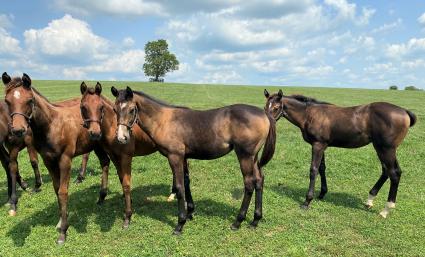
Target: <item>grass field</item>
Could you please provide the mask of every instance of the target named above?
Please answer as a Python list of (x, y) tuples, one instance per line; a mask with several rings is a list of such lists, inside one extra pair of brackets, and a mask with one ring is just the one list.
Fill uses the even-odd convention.
[[(55, 244), (57, 236), (55, 226), (58, 220), (57, 202), (46, 167), (40, 165), (44, 183), (41, 193), (35, 194), (19, 190), (18, 216), (8, 218), (6, 206), (0, 208), (0, 256), (137, 256), (141, 255), (230, 256), (236, 255), (257, 256), (425, 256), (425, 185), (425, 157), (424, 92), (375, 90), (281, 87), (286, 94), (300, 93), (343, 106), (357, 105), (374, 101), (387, 101), (412, 110), (418, 117), (418, 123), (412, 128), (398, 151), (399, 162), (403, 170), (398, 195), (396, 208), (385, 220), (378, 215), (386, 202), (389, 186), (388, 181), (379, 193), (373, 209), (367, 211), (363, 206), (369, 191), (380, 175), (380, 164), (371, 146), (353, 150), (329, 148), (326, 153), (327, 173), (329, 192), (323, 201), (314, 200), (309, 211), (298, 208), (305, 196), (308, 185), (310, 154), (310, 146), (303, 141), (299, 130), (282, 118), (278, 124), (278, 138), (275, 156), (265, 169), (264, 218), (256, 230), (248, 229), (248, 223), (244, 223), (239, 231), (233, 232), (229, 228), (241, 204), (243, 185), (238, 163), (234, 153), (213, 161), (190, 160), (192, 188), (196, 209), (194, 220), (187, 223), (183, 235), (179, 237), (170, 235), (177, 220), (177, 203), (166, 201), (172, 180), (171, 172), (166, 159), (158, 154), (137, 158), (133, 161), (132, 194), (134, 212), (130, 228), (126, 231), (121, 229), (124, 206), (121, 187), (114, 166), (110, 169), (109, 194), (103, 206), (96, 206), (100, 182), (100, 167), (94, 155), (90, 157), (89, 170), (93, 173), (80, 185), (70, 184), (69, 219), (70, 225), (66, 244), (60, 247)], [(174, 104), (183, 105), (199, 109), (218, 107), (235, 103), (245, 103), (264, 107), (263, 87), (204, 85), (199, 85), (104, 82), (103, 87), (109, 98), (111, 85), (122, 88), (127, 85)], [(51, 100), (60, 100), (79, 95), (79, 81), (34, 81), (35, 87)], [(25, 150), (20, 154), (19, 163), (22, 176), (33, 186), (34, 178), (27, 154)], [(4, 172), (0, 172), (0, 204), (6, 203), (7, 190)], [(80, 156), (74, 160), (72, 177), (74, 181), (81, 161)], [(253, 220), (252, 202), (247, 221)], [(278, 88), (268, 87), (269, 92), (276, 92)], [(316, 182), (316, 197), (320, 187)]]

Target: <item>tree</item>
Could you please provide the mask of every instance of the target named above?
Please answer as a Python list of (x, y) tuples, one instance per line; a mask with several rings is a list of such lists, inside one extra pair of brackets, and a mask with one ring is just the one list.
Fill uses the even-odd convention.
[(164, 80), (160, 78), (165, 77), (165, 74), (171, 71), (178, 70), (179, 66), (179, 63), (175, 55), (169, 52), (168, 47), (168, 43), (164, 39), (160, 39), (156, 41), (152, 41), (148, 42), (145, 46), (145, 62), (143, 66), (143, 69), (146, 76), (153, 77), (149, 80), (156, 82), (161, 82)]
[(414, 86), (407, 86), (406, 85), (405, 90), (410, 90), (417, 91), (421, 90), (421, 89)]
[(398, 87), (396, 85), (392, 85), (388, 88), (391, 90), (398, 90)]

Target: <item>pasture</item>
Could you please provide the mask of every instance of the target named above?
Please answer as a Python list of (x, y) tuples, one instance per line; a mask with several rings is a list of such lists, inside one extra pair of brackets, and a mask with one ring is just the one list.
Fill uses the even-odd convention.
[[(270, 93), (275, 93), (280, 88), (287, 94), (302, 94), (343, 106), (357, 105), (377, 101), (387, 101), (411, 110), (418, 116), (418, 122), (409, 132), (404, 142), (398, 149), (398, 160), (403, 171), (398, 193), (396, 207), (386, 220), (377, 215), (383, 208), (388, 196), (389, 181), (384, 185), (370, 210), (365, 209), (363, 205), (371, 188), (381, 173), (380, 164), (372, 146), (352, 150), (329, 148), (326, 153), (327, 174), (329, 191), (324, 200), (314, 199), (308, 212), (299, 208), (307, 193), (311, 150), (310, 145), (304, 142), (298, 129), (283, 118), (278, 121), (276, 152), (271, 162), (265, 167), (264, 206), (264, 218), (255, 231), (247, 227), (253, 216), (253, 201), (247, 216), (239, 231), (231, 231), (230, 227), (240, 206), (243, 189), (242, 177), (234, 152), (218, 160), (206, 161), (190, 160), (191, 186), (196, 208), (193, 222), (188, 220), (182, 236), (178, 237), (170, 235), (177, 221), (177, 202), (166, 202), (173, 178), (167, 160), (159, 154), (134, 158), (132, 169), (132, 196), (134, 212), (130, 228), (126, 230), (121, 229), (124, 206), (122, 191), (115, 168), (111, 163), (109, 182), (109, 193), (104, 204), (100, 206), (96, 205), (100, 184), (100, 166), (95, 156), (90, 156), (88, 169), (91, 173), (81, 185), (70, 183), (69, 212), (70, 227), (66, 244), (59, 246), (54, 243), (57, 235), (55, 228), (58, 218), (57, 202), (49, 175), (44, 165), (40, 165), (43, 181), (42, 192), (36, 194), (19, 189), (18, 213), (16, 217), (8, 217), (6, 203), (7, 198), (6, 177), (4, 171), (0, 172), (0, 239), (0, 256), (124, 256), (147, 255), (172, 256), (176, 255), (195, 256), (231, 256), (236, 255), (261, 256), (424, 256), (425, 214), (425, 175), (425, 126), (422, 122), (425, 118), (425, 92), (374, 90), (289, 87), (267, 87)], [(199, 109), (206, 109), (237, 103), (245, 103), (264, 107), (263, 87), (208, 85), (161, 84), (126, 82), (102, 82), (104, 93), (111, 98), (110, 87), (123, 88), (128, 85), (167, 102)], [(34, 81), (33, 86), (52, 101), (62, 100), (80, 95), (79, 86), (81, 81)], [(19, 166), (23, 178), (33, 187), (35, 179), (25, 151), (20, 153)], [(80, 157), (73, 160), (72, 182), (76, 177), (81, 161)], [(316, 182), (316, 197), (320, 189), (320, 183)]]

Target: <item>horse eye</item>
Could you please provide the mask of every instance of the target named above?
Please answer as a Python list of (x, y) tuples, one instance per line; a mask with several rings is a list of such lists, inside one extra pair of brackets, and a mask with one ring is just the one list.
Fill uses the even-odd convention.
[(10, 105), (10, 104), (9, 100), (5, 99), (5, 103), (8, 105)]
[(28, 104), (32, 104), (34, 100), (32, 99), (31, 99), (27, 101)]
[(135, 113), (135, 108), (134, 108), (130, 110), (130, 113), (133, 114)]
[(114, 106), (113, 110), (117, 115), (117, 111), (115, 107)]

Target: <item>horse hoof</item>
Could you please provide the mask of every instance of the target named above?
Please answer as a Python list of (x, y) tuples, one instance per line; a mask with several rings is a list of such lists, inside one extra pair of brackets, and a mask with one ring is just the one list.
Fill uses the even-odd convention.
[(26, 182), (22, 182), (20, 186), (21, 186), (21, 187), (24, 191), (28, 188), (28, 184)]
[(101, 205), (103, 205), (104, 201), (105, 200), (100, 200), (100, 199), (95, 203), (100, 206)]
[(66, 236), (64, 235), (60, 235), (57, 240), (56, 242), (59, 246), (60, 245), (64, 244), (66, 240)]
[(180, 230), (174, 230), (172, 234), (173, 235), (178, 236), (182, 235), (182, 231)]
[(77, 184), (78, 184), (82, 183), (85, 178), (83, 177), (77, 177), (75, 181), (73, 182)]
[(256, 229), (258, 225), (259, 224), (255, 222), (251, 222), (249, 226), (250, 229)]
[(300, 204), (300, 208), (304, 210), (308, 210), (309, 209), (309, 205), (302, 204), (301, 206)]
[(325, 194), (322, 195), (321, 193), (318, 197), (319, 200), (323, 200), (325, 196)]
[(176, 194), (175, 193), (171, 193), (169, 197), (167, 198), (167, 202), (172, 202), (175, 198)]
[(16, 216), (16, 211), (14, 210), (9, 210), (8, 212), (9, 216), (13, 217)]
[(365, 208), (367, 209), (371, 209), (373, 206), (373, 204), (365, 204)]
[(240, 226), (240, 224), (237, 224), (233, 223), (230, 227), (232, 231), (236, 231), (239, 230)]
[(32, 192), (33, 193), (37, 193), (41, 192), (41, 188), (37, 187), (33, 189)]
[(126, 230), (129, 228), (129, 221), (126, 220), (126, 222), (125, 220), (122, 226), (123, 229)]

